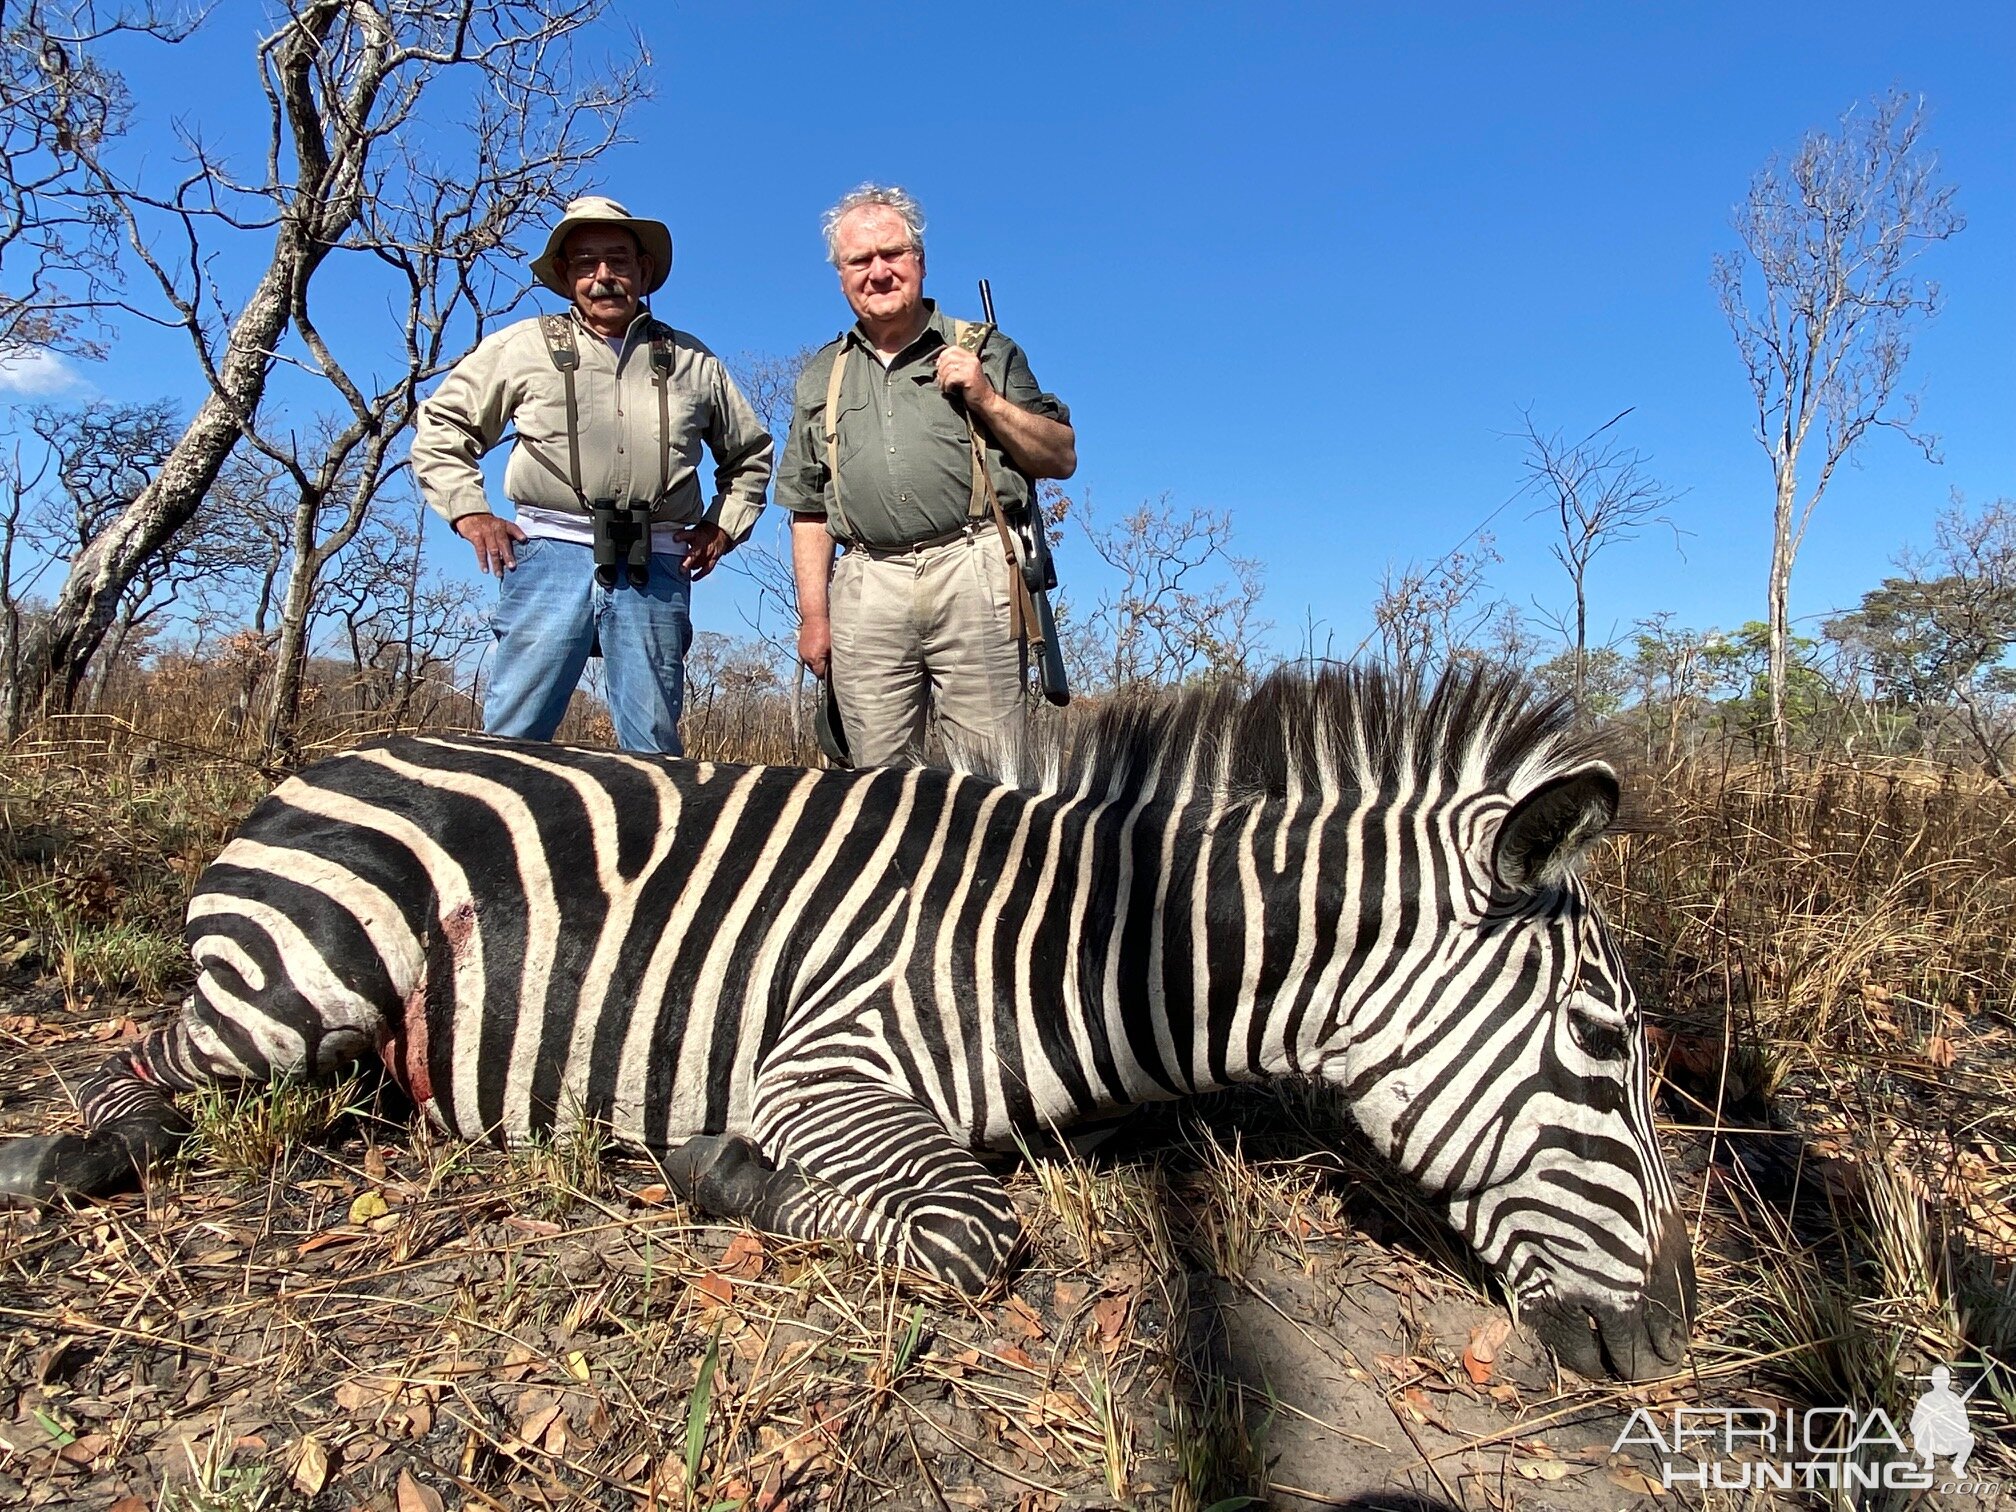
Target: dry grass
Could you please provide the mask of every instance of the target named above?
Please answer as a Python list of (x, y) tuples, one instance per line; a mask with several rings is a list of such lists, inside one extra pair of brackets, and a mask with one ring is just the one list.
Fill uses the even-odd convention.
[(1986, 1475), (2010, 1473), (2006, 1447), (2016, 1426), (2016, 1222), (2016, 1073), (2011, 1006), (2016, 984), (2016, 805), (1989, 785), (1946, 774), (1816, 761), (1782, 791), (1751, 769), (1681, 769), (1656, 784), (1666, 799), (1659, 829), (1619, 844), (1603, 876), (1638, 963), (1636, 982), (1657, 1024), (1675, 1112), (1711, 1142), (1713, 1181), (1704, 1189), (1699, 1224), (1709, 1277), (1709, 1344), (1808, 1405), (1882, 1407), (1904, 1422), (1933, 1364), (1982, 1383), (1969, 1405)]
[[(1971, 1400), (1981, 1475), (2016, 1474), (2002, 1437), (2016, 1430), (2016, 1023), (2016, 808), (1956, 780), (1835, 766), (1813, 768), (1784, 793), (1745, 770), (1692, 768), (1664, 776), (1665, 827), (1616, 845), (1599, 875), (1658, 1034), (1672, 1149), (1700, 1231), (1703, 1307), (1693, 1379), (1649, 1394), (1505, 1373), (1488, 1392), (1468, 1385), (1461, 1320), (1490, 1313), (1494, 1284), (1426, 1208), (1350, 1135), (1347, 1116), (1317, 1088), (1225, 1097), (1153, 1124), (1113, 1161), (1033, 1159), (1010, 1182), (1031, 1235), (1012, 1285), (976, 1303), (903, 1279), (830, 1246), (788, 1244), (698, 1220), (585, 1133), (507, 1155), (439, 1139), (363, 1088), (276, 1090), (198, 1105), (199, 1151), (140, 1196), (8, 1224), (0, 1238), (1, 1503), (233, 1509), (314, 1505), (667, 1508), (1168, 1506), (1198, 1512), (1243, 1496), (1286, 1497), (1294, 1443), (1402, 1455), (1393, 1474), (1446, 1504), (1543, 1509), (1617, 1499), (1602, 1462), (1547, 1457), (1566, 1427), (1649, 1400), (1909, 1407), (1933, 1363), (1984, 1383)], [(0, 762), (0, 959), (14, 975), (0, 1026), (8, 1130), (45, 1126), (108, 1039), (168, 1012), (183, 983), (178, 913), (194, 876), (271, 781), (252, 764), (175, 744), (162, 727), (99, 720), (45, 727)], [(1378, 1419), (1324, 1418), (1243, 1335), (1263, 1316), (1327, 1373), (1374, 1393)], [(1705, 1505), (1767, 1505), (1731, 1492)]]

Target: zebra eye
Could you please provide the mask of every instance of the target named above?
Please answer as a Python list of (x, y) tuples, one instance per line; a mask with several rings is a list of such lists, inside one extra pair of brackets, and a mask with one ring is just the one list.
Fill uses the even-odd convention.
[(1584, 1053), (1594, 1059), (1621, 1060), (1626, 1058), (1629, 1044), (1628, 1025), (1612, 1008), (1578, 992), (1569, 998), (1566, 1015), (1571, 1038)]

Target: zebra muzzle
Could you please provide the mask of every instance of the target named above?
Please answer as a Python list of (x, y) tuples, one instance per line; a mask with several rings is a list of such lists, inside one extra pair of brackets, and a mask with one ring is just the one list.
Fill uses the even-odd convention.
[(1676, 1374), (1683, 1365), (1695, 1313), (1696, 1283), (1689, 1239), (1684, 1223), (1674, 1214), (1663, 1224), (1647, 1273), (1646, 1285), (1635, 1302), (1621, 1306), (1562, 1298), (1549, 1299), (1521, 1310), (1538, 1335), (1568, 1367), (1593, 1380), (1608, 1376), (1634, 1381), (1653, 1380)]

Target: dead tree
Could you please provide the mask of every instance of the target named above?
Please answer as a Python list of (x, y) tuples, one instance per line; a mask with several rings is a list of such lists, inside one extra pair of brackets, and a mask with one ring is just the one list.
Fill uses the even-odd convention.
[[(1154, 503), (1145, 502), (1108, 528), (1096, 526), (1088, 498), (1076, 502), (1075, 513), (1093, 549), (1118, 577), (1117, 584), (1101, 594), (1078, 634), (1066, 638), (1075, 683), (1110, 690), (1178, 684), (1193, 678), (1249, 680), (1260, 662), (1262, 641), (1271, 624), (1257, 614), (1265, 578), (1259, 562), (1234, 553), (1230, 513), (1198, 507), (1180, 516), (1166, 494)], [(1046, 516), (1060, 521), (1074, 506), (1046, 490)]]
[(1426, 678), (1457, 661), (1479, 658), (1478, 641), (1502, 621), (1506, 604), (1488, 593), (1487, 572), (1503, 560), (1490, 535), (1483, 533), (1426, 568), (1410, 563), (1404, 568), (1386, 567), (1372, 608), (1374, 630), (1365, 643), (1377, 639), (1381, 662), (1402, 678)]
[[(1755, 435), (1770, 459), (1774, 480), (1773, 541), (1768, 590), (1768, 681), (1772, 740), (1782, 775), (1788, 744), (1786, 702), (1789, 583), (1797, 551), (1837, 466), (1876, 428), (1893, 428), (1936, 460), (1933, 439), (1916, 431), (1916, 396), (1898, 392), (1913, 326), (1936, 311), (1937, 287), (1919, 280), (1914, 264), (1927, 245), (1955, 235), (1965, 223), (1953, 207), (1954, 189), (1938, 181), (1936, 158), (1923, 146), (1925, 114), (1922, 102), (1894, 93), (1847, 112), (1835, 133), (1811, 132), (1789, 160), (1773, 159), (1755, 176), (1734, 220), (1741, 248), (1714, 261), (1715, 283), (1751, 387), (1757, 418)], [(1819, 456), (1802, 474), (1811, 442)]]
[[(153, 188), (88, 143), (77, 146), (75, 179), (56, 190), (57, 210), (111, 217), (125, 243), (128, 272), (150, 295), (119, 299), (119, 310), (185, 332), (204, 392), (170, 454), (137, 498), (78, 556), (24, 657), (18, 678), (25, 701), (68, 701), (107, 630), (131, 576), (188, 522), (242, 435), (257, 428), (270, 376), (281, 361), (333, 384), (367, 431), (391, 418), (374, 407), (389, 386), (398, 398), (427, 370), (412, 337), (390, 384), (355, 376), (334, 358), (313, 315), (318, 274), (334, 259), (366, 265), (430, 260), (448, 284), (484, 289), (523, 257), (510, 238), (521, 226), (578, 187), (578, 173), (612, 140), (624, 109), (639, 93), (636, 71), (583, 84), (573, 78), (569, 45), (599, 14), (603, 0), (286, 0), (278, 25), (255, 50), (270, 117), (266, 159), (246, 178), (197, 136), (183, 137), (188, 169), (176, 184)], [(71, 40), (89, 0), (59, 0), (29, 13), (40, 30), (17, 45), (38, 47), (45, 70), (118, 82), (95, 59), (93, 39)], [(265, 266), (234, 309), (211, 278), (218, 250), (232, 238), (260, 238)], [(451, 202), (459, 189), (468, 205), (442, 246), (414, 246), (410, 207)], [(453, 140), (484, 154), (476, 163), (436, 158), (433, 145)], [(53, 94), (22, 107), (49, 111)]]
[(1545, 501), (1534, 513), (1552, 515), (1560, 534), (1549, 547), (1568, 575), (1573, 595), (1570, 688), (1577, 712), (1585, 710), (1589, 664), (1587, 610), (1589, 570), (1594, 558), (1609, 546), (1634, 540), (1647, 523), (1671, 523), (1660, 513), (1677, 497), (1648, 473), (1644, 454), (1617, 441), (1609, 432), (1631, 412), (1627, 409), (1579, 442), (1567, 443), (1560, 432), (1542, 433), (1529, 411), (1523, 413), (1526, 471)]

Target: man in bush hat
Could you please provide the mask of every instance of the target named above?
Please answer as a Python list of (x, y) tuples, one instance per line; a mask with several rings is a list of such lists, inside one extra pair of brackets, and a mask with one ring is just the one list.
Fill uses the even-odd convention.
[[(719, 360), (698, 340), (655, 319), (644, 302), (670, 273), (673, 243), (664, 223), (632, 216), (612, 198), (588, 196), (572, 201), (530, 267), (538, 281), (570, 302), (567, 313), (522, 320), (489, 336), (453, 369), (418, 412), (411, 462), (423, 497), (473, 547), (480, 569), (501, 579), (492, 623), (497, 645), (483, 715), (487, 732), (536, 739), (551, 739), (591, 653), (603, 656), (611, 717), (623, 748), (678, 755), (685, 654), (691, 640), (690, 587), (748, 534), (763, 508), (773, 441)], [(478, 464), (509, 429), (517, 433), (502, 484), (516, 519), (492, 513)], [(703, 442), (715, 461), (713, 497), (704, 499), (698, 471)]]

